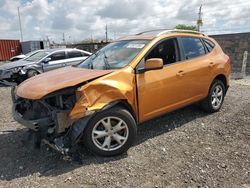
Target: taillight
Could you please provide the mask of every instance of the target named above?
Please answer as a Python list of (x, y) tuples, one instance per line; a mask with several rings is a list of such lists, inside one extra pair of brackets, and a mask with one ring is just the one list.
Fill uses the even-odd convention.
[(225, 58), (227, 59), (227, 63), (231, 64), (231, 58), (227, 55), (225, 53)]

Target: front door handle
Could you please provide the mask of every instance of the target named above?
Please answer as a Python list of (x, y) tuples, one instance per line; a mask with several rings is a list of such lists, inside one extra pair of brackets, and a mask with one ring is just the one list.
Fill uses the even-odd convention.
[(184, 71), (182, 70), (180, 71), (176, 74), (176, 75), (181, 77), (185, 75)]
[(215, 65), (214, 62), (210, 62), (209, 65), (209, 67), (213, 67)]

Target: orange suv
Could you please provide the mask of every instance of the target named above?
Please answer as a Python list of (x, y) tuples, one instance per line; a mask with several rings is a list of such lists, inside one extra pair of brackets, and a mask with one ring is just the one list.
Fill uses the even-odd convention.
[(230, 65), (230, 59), (222, 50), (215, 40), (201, 33), (182, 30), (154, 30), (123, 38), (109, 44), (91, 56), (85, 61), (76, 66), (63, 68), (33, 77), (25, 81), (17, 87), (13, 101), (13, 115), (15, 119), (29, 129), (29, 140), (38, 148), (42, 140), (64, 154), (69, 152), (81, 139), (89, 150), (99, 155), (108, 156), (120, 154), (128, 150), (135, 140), (137, 131), (137, 125), (148, 120), (196, 102), (200, 102), (201, 107), (208, 112), (215, 112), (220, 109), (229, 85)]

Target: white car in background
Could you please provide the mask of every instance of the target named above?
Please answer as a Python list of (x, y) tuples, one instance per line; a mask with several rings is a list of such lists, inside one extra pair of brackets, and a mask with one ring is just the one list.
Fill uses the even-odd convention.
[(22, 54), (15, 56), (12, 57), (8, 60), (12, 62), (15, 61), (22, 59), (24, 59), (33, 55), (39, 52), (40, 51), (42, 50), (36, 50), (31, 52), (30, 52), (26, 54)]

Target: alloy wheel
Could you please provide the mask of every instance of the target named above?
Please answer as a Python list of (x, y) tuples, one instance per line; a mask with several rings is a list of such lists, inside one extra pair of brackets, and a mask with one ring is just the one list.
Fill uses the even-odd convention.
[(117, 117), (109, 116), (110, 117), (105, 117), (103, 118), (95, 124), (93, 129), (92, 132), (92, 140), (95, 145), (100, 149), (106, 151), (112, 151), (116, 150), (120, 148), (125, 144), (128, 139), (129, 131), (127, 124), (122, 119)]
[(211, 103), (213, 108), (216, 109), (220, 108), (221, 105), (223, 100), (223, 96), (224, 94), (223, 89), (221, 85), (216, 85), (214, 88), (213, 92), (212, 90)]

